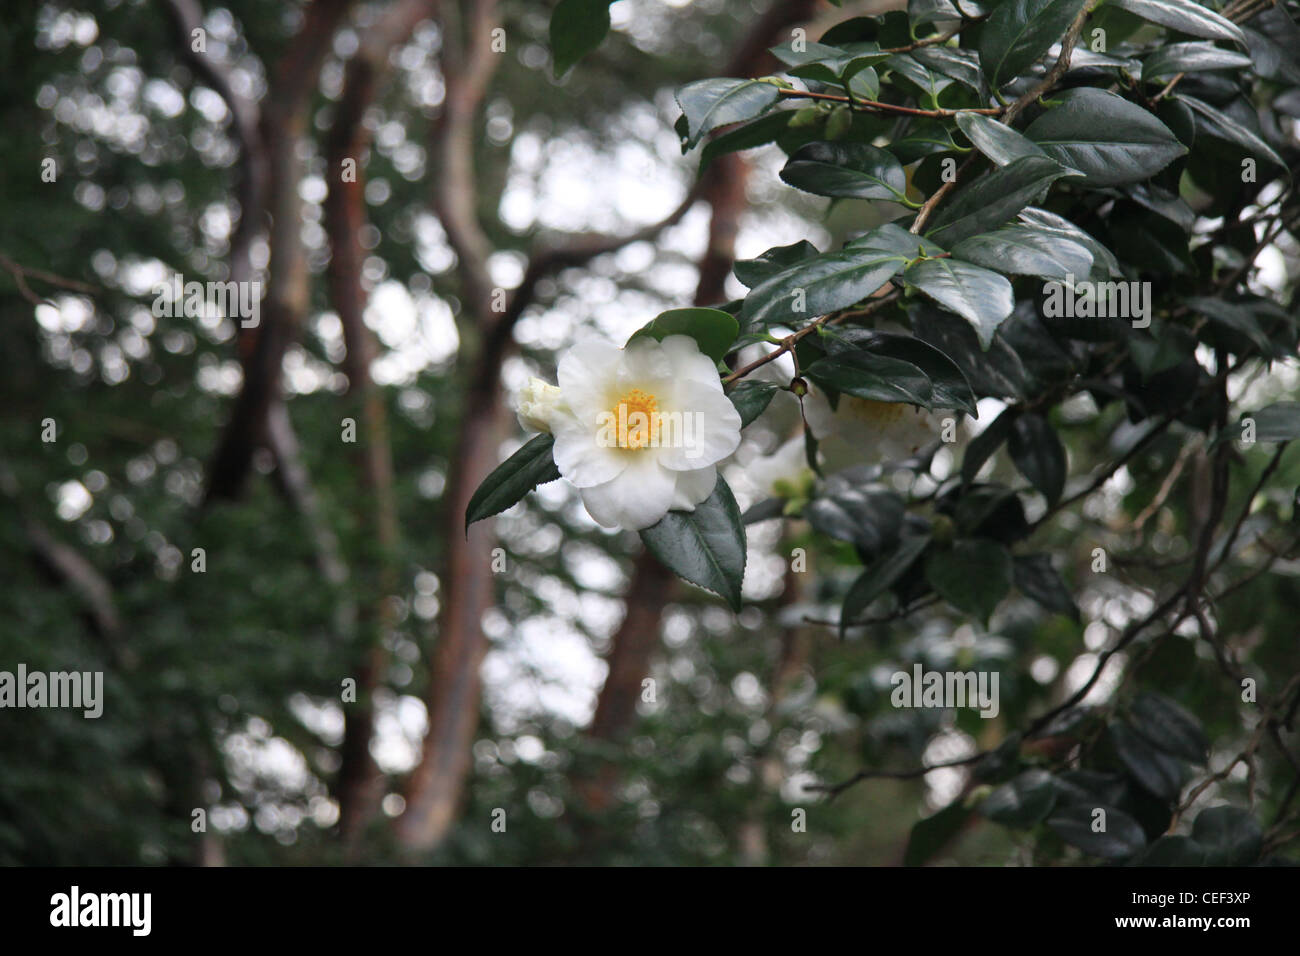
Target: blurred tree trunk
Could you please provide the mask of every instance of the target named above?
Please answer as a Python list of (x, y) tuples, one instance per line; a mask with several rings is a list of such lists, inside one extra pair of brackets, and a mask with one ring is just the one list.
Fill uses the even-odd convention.
[(362, 281), (363, 250), (359, 237), (366, 224), (365, 161), (373, 136), (363, 117), (387, 79), (390, 49), (405, 42), (418, 24), (435, 13), (435, 0), (401, 0), (387, 7), (382, 18), (366, 33), (358, 51), (349, 62), (333, 126), (326, 143), (328, 193), (324, 212), (331, 253), (328, 276), (331, 298), (342, 325), (346, 349), (343, 369), (348, 378), (347, 413), (358, 423), (351, 458), (358, 485), (356, 524), (365, 553), (353, 556), (358, 604), (356, 658), (352, 675), (357, 683), (357, 700), (345, 706), (345, 729), (335, 793), (340, 807), (339, 832), (350, 852), (355, 852), (366, 823), (372, 818), (382, 795), (383, 780), (369, 750), (374, 728), (373, 690), (382, 682), (389, 661), (384, 639), (395, 623), (393, 598), (398, 589), (400, 574), (400, 538), (388, 422), (383, 395), (369, 373), (378, 349), (364, 319), (367, 294)]

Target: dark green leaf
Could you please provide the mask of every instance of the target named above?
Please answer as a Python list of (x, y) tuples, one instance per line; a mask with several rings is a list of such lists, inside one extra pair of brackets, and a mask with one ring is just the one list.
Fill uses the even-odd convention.
[[(1147, 842), (1141, 824), (1117, 807), (1098, 804), (1095, 808), (1080, 803), (1059, 810), (1047, 820), (1047, 825), (1063, 839), (1089, 855), (1105, 859), (1123, 859), (1132, 856), (1142, 850)], [(1104, 810), (1104, 830), (1098, 832), (1093, 826), (1102, 826), (1101, 822), (1094, 823), (1094, 810)]]
[(711, 78), (687, 84), (677, 91), (676, 98), (686, 120), (687, 130), (684, 145), (688, 149), (696, 145), (704, 134), (715, 127), (751, 119), (766, 111), (779, 99), (779, 88), (772, 83), (755, 80), (724, 78)]
[(975, 113), (963, 112), (956, 116), (956, 124), (978, 150), (1000, 167), (1024, 156), (1039, 156), (1046, 157), (1046, 153), (1034, 142), (1005, 124), (991, 117)]
[(1285, 442), (1300, 438), (1300, 402), (1277, 402), (1260, 410), (1251, 415), (1255, 423), (1255, 440), (1261, 442)]
[(669, 335), (685, 335), (694, 339), (702, 352), (718, 362), (726, 355), (739, 332), (739, 326), (734, 316), (717, 309), (696, 307), (669, 310), (662, 313), (631, 336), (629, 342), (641, 337), (650, 337), (661, 341)]
[(982, 93), (986, 96), (987, 87), (984, 82), (978, 55), (975, 51), (961, 48), (935, 45), (914, 50), (911, 55), (915, 60), (930, 71), (950, 77), (978, 94)]
[(1092, 276), (1102, 279), (1117, 276), (1121, 274), (1117, 260), (1111, 251), (1086, 232), (1068, 220), (1056, 214), (1040, 209), (1030, 207), (1023, 210), (1018, 217), (1021, 223), (1039, 233), (1063, 238), (1081, 245), (1092, 254), (1093, 262)]
[(950, 202), (941, 205), (926, 235), (950, 247), (963, 239), (989, 231), (1013, 218), (1025, 207), (1042, 199), (1055, 181), (1072, 173), (1055, 160), (1042, 156), (1024, 156), (996, 169), (957, 191)]
[(917, 336), (939, 348), (961, 368), (977, 397), (1023, 398), (1027, 374), (1019, 357), (1001, 336), (996, 336), (987, 352), (982, 350), (976, 332), (966, 320), (926, 302), (918, 302), (907, 309)]
[(930, 408), (932, 393), (930, 379), (921, 369), (909, 362), (875, 354), (861, 349), (820, 359), (804, 370), (807, 377), (824, 388), (874, 401), (887, 402), (904, 402)]
[(779, 174), (786, 183), (813, 194), (829, 197), (902, 201), (906, 199), (906, 181), (902, 166), (889, 152), (866, 144), (818, 142), (808, 144), (794, 153)]
[(895, 492), (878, 487), (863, 487), (837, 482), (832, 477), (824, 490), (805, 507), (804, 516), (815, 529), (836, 539), (851, 542), (866, 554), (876, 554), (897, 537), (902, 524), (904, 509), (903, 501)]
[(1011, 426), (1019, 412), (1015, 407), (1008, 407), (986, 428), (972, 439), (967, 445), (963, 459), (961, 473), (963, 482), (973, 482), (980, 469), (1006, 439), (1010, 432)]
[(1053, 566), (1049, 553), (1015, 556), (1013, 575), (1015, 586), (1023, 594), (1047, 609), (1064, 615), (1077, 622), (1080, 618), (1079, 611), (1070, 592)]
[(1151, 744), (1168, 753), (1196, 764), (1203, 764), (1207, 760), (1209, 744), (1198, 720), (1178, 704), (1162, 695), (1146, 692), (1136, 699), (1131, 709), (1132, 727)]
[(1184, 766), (1175, 758), (1156, 749), (1123, 721), (1109, 725), (1108, 733), (1117, 755), (1132, 779), (1157, 798), (1167, 801), (1175, 800), (1180, 792), (1184, 776)]
[(839, 629), (842, 637), (847, 626), (851, 625), (874, 600), (894, 584), (916, 561), (931, 540), (929, 535), (904, 536), (893, 550), (879, 558), (863, 571), (850, 587), (841, 609)]
[(778, 324), (786, 325), (853, 305), (877, 291), (914, 256), (921, 240), (892, 223), (850, 243), (842, 251), (823, 254), (804, 260), (766, 280), (752, 290), (746, 298), (742, 313), (752, 326)]
[(1006, 273), (1037, 276), (1050, 279), (1082, 278), (1091, 274), (1094, 258), (1087, 248), (1077, 242), (1024, 225), (1010, 225), (985, 234), (969, 237), (953, 247), (953, 257)]
[(789, 125), (796, 111), (790, 110), (776, 110), (721, 134), (709, 140), (701, 151), (698, 172), (703, 173), (715, 159), (723, 155), (753, 148), (774, 142)]
[(980, 813), (992, 820), (1007, 826), (1025, 828), (1044, 819), (1052, 810), (1056, 803), (1057, 793), (1052, 774), (1036, 768), (1025, 771), (1010, 782), (996, 789), (980, 806)]
[(978, 416), (974, 395), (965, 375), (959, 366), (938, 348), (914, 336), (859, 329), (852, 329), (827, 336), (828, 352), (833, 355), (860, 348), (875, 354), (910, 362), (927, 375), (931, 385), (930, 407), (938, 409), (959, 410)]
[(1260, 136), (1227, 114), (1197, 98), (1183, 94), (1177, 99), (1191, 107), (1195, 114), (1198, 133), (1217, 139), (1236, 144), (1252, 155), (1262, 157), (1279, 166), (1285, 171), (1289, 171), (1287, 164)]
[(1229, 806), (1221, 806), (1202, 810), (1193, 824), (1192, 839), (1207, 852), (1207, 865), (1218, 866), (1245, 866), (1257, 862), (1262, 848), (1263, 835), (1257, 821), (1245, 810)]
[(1012, 582), (1012, 564), (1010, 554), (1002, 544), (986, 539), (965, 539), (956, 541), (950, 550), (933, 552), (926, 563), (926, 578), (938, 594), (960, 610), (973, 615), (982, 623), (986, 623), (996, 607), (1009, 590)]
[(727, 393), (740, 415), (742, 428), (750, 424), (760, 416), (770, 403), (773, 397), (779, 389), (775, 383), (754, 380), (740, 381)]
[(954, 152), (958, 149), (951, 132), (940, 120), (924, 119), (909, 127), (907, 133), (890, 143), (890, 150), (900, 162), (906, 165), (933, 153)]
[(1003, 0), (993, 10), (980, 36), (979, 55), (984, 74), (995, 88), (1022, 74), (1060, 40), (1066, 30), (1085, 5), (1086, 0)]
[(819, 254), (819, 250), (806, 239), (786, 246), (773, 247), (754, 259), (735, 261), (733, 272), (738, 280), (747, 287), (752, 288), (799, 263)]
[(1044, 494), (1050, 504), (1055, 504), (1063, 491), (1066, 474), (1066, 458), (1064, 449), (1054, 429), (1043, 415), (1035, 412), (1019, 416), (1013, 424), (1008, 442), (1008, 449), (1012, 459), (1021, 473), (1036, 488)]
[(971, 322), (984, 349), (988, 348), (998, 327), (1014, 310), (1014, 301), (1010, 281), (997, 273), (956, 259), (926, 259), (907, 268), (903, 280), (942, 305)]
[(1044, 112), (1026, 129), (1025, 134), (1062, 165), (1081, 172), (1090, 186), (1103, 186), (1133, 182), (1150, 177), (1187, 151), (1170, 130), (1151, 113), (1118, 95), (1089, 87), (1068, 90), (1054, 97), (1060, 104)]
[(580, 59), (599, 45), (608, 33), (611, 24), (609, 10), (611, 0), (560, 0), (552, 13), (549, 29), (551, 51), (555, 76), (561, 77)]
[(973, 809), (967, 808), (960, 800), (919, 822), (912, 827), (904, 854), (903, 866), (922, 866), (947, 846), (963, 828), (973, 813)]
[(647, 548), (663, 565), (685, 580), (720, 595), (738, 612), (741, 607), (741, 589), (746, 561), (746, 538), (738, 506), (728, 486), (720, 474), (712, 494), (692, 512), (671, 511), (656, 524), (640, 533)]
[(467, 506), (465, 523), (467, 528), (474, 522), (498, 514), (514, 505), (537, 486), (561, 477), (553, 459), (553, 437), (547, 434), (534, 437), (489, 474), (479, 486)]
[(1158, 77), (1168, 77), (1178, 73), (1228, 69), (1236, 70), (1251, 67), (1251, 58), (1243, 54), (1219, 48), (1212, 43), (1203, 41), (1171, 44), (1160, 47), (1148, 56), (1143, 63), (1143, 80), (1153, 80)]
[(1245, 45), (1245, 40), (1240, 28), (1227, 19), (1193, 0), (1109, 0), (1110, 5), (1128, 11), (1145, 20), (1165, 26), (1189, 35), (1210, 39), (1228, 39)]

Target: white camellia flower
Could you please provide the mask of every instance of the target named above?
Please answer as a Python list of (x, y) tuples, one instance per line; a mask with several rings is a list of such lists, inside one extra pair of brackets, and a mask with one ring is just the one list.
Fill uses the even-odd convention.
[(879, 402), (841, 394), (834, 410), (823, 392), (811, 386), (804, 400), (804, 413), (808, 426), (831, 467), (835, 467), (842, 458), (846, 464), (876, 463), (906, 459), (940, 436), (944, 417), (955, 417), (955, 413), (947, 411), (929, 411), (906, 404)]
[(554, 460), (561, 474), (579, 489), (587, 511), (602, 526), (641, 530), (657, 523), (670, 510), (691, 511), (711, 494), (717, 480), (716, 463), (732, 454), (740, 444), (740, 415), (724, 393), (715, 364), (689, 336), (670, 335), (661, 342), (649, 337), (636, 338), (622, 349), (596, 339), (577, 343), (561, 357), (558, 367), (559, 392), (551, 392), (545, 383), (530, 383), (521, 393), (519, 411), (521, 423), (554, 434)]
[(769, 455), (757, 457), (745, 467), (744, 475), (758, 492), (766, 497), (775, 496), (787, 498), (800, 494), (806, 494), (816, 476), (808, 465), (804, 438), (800, 436), (788, 440)]

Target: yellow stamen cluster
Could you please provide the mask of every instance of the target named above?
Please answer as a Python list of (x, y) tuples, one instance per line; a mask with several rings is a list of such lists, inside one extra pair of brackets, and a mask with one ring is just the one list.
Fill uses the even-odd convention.
[(882, 428), (899, 423), (911, 407), (904, 404), (880, 402), (858, 398), (854, 396), (842, 395), (839, 404), (840, 411), (855, 419), (876, 427)]
[[(657, 440), (659, 431), (658, 401), (655, 395), (639, 389), (632, 389), (618, 400), (611, 411), (618, 426), (617, 447), (632, 449), (640, 449), (646, 447)], [(639, 413), (643, 417), (635, 417)]]

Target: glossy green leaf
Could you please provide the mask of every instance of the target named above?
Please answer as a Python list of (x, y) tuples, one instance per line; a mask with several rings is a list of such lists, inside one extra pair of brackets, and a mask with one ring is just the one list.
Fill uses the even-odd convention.
[(893, 549), (880, 557), (864, 570), (850, 587), (841, 609), (839, 628), (842, 637), (846, 629), (854, 623), (874, 600), (887, 590), (913, 566), (930, 542), (930, 535), (913, 535), (902, 537)]
[(938, 550), (931, 554), (926, 564), (926, 578), (937, 593), (959, 610), (970, 614), (982, 623), (986, 623), (997, 606), (1010, 589), (1012, 581), (1012, 563), (1010, 554), (1004, 546), (994, 541), (982, 538), (957, 540), (949, 550)]
[(864, 553), (873, 555), (879, 552), (899, 535), (904, 514), (904, 505), (899, 495), (890, 489), (877, 486), (863, 486), (838, 480), (833, 476), (804, 509), (804, 516), (814, 528), (835, 539), (851, 542)]
[(1050, 814), (1056, 803), (1057, 793), (1052, 775), (1045, 770), (1034, 768), (1022, 773), (1010, 782), (996, 789), (980, 806), (980, 813), (989, 819), (1007, 826), (1022, 828), (1028, 827), (1042, 820)]
[(1016, 588), (1024, 595), (1048, 610), (1065, 615), (1076, 622), (1080, 619), (1079, 611), (1070, 592), (1052, 565), (1051, 555), (1045, 554), (1020, 555), (1014, 558), (1013, 577)]
[(553, 460), (553, 437), (548, 434), (535, 436), (489, 474), (478, 487), (468, 503), (465, 518), (466, 529), (473, 523), (500, 513), (511, 507), (539, 485), (562, 477)]
[[(1146, 845), (1145, 833), (1137, 820), (1117, 807), (1099, 804), (1095, 806), (1075, 804), (1056, 811), (1047, 821), (1047, 825), (1064, 840), (1089, 855), (1110, 860), (1126, 859), (1142, 851)], [(1096, 810), (1104, 811), (1104, 818), (1094, 815)], [(1104, 824), (1104, 829), (1094, 829)]]
[(698, 172), (702, 174), (718, 157), (728, 154), (758, 147), (774, 142), (788, 127), (796, 111), (790, 110), (776, 110), (720, 134), (706, 142), (701, 152)]
[(968, 238), (953, 246), (953, 257), (991, 269), (1011, 274), (1032, 275), (1050, 279), (1082, 278), (1091, 274), (1094, 256), (1087, 248), (1076, 241), (1023, 225), (1009, 225), (990, 232)]
[(1054, 97), (1058, 104), (1039, 116), (1025, 131), (1025, 135), (1064, 166), (1081, 172), (1090, 186), (1104, 186), (1133, 182), (1151, 177), (1188, 150), (1162, 122), (1145, 109), (1115, 94), (1089, 87), (1070, 89)]
[(1134, 729), (1151, 744), (1170, 754), (1196, 764), (1203, 764), (1208, 756), (1209, 744), (1198, 720), (1185, 709), (1165, 696), (1149, 692), (1145, 692), (1137, 697), (1131, 708), (1131, 723)]
[(741, 315), (753, 325), (792, 324), (853, 305), (877, 291), (915, 255), (921, 240), (898, 227), (890, 225), (882, 227), (863, 237), (848, 244), (838, 252), (826, 253), (804, 260), (766, 280), (751, 290), (744, 303)]
[(1254, 156), (1262, 157), (1288, 171), (1288, 164), (1260, 136), (1232, 117), (1202, 100), (1185, 94), (1178, 97), (1178, 101), (1190, 106), (1195, 115), (1198, 133), (1235, 144)]
[(741, 589), (746, 561), (746, 537), (739, 509), (729, 487), (720, 474), (712, 494), (691, 512), (671, 511), (656, 524), (640, 533), (647, 550), (666, 567), (684, 580), (722, 596), (735, 611), (741, 609)]
[(840, 353), (818, 360), (804, 370), (805, 376), (822, 387), (868, 400), (884, 402), (904, 402), (926, 407), (930, 407), (932, 392), (930, 378), (919, 368), (910, 362), (875, 354), (864, 349)]
[(779, 388), (775, 383), (755, 380), (745, 380), (738, 383), (727, 392), (728, 396), (741, 416), (741, 428), (746, 427), (758, 418), (771, 402)]
[(780, 173), (781, 180), (799, 189), (821, 196), (841, 198), (891, 200), (901, 202), (906, 201), (906, 178), (901, 164), (886, 150), (859, 143), (816, 142), (806, 145), (793, 154)]
[(1118, 262), (1113, 253), (1093, 237), (1073, 223), (1054, 213), (1028, 206), (1018, 216), (1020, 223), (1041, 234), (1062, 238), (1076, 243), (1084, 247), (1092, 255), (1093, 265), (1092, 276), (1099, 278), (1115, 277), (1121, 274)]
[(739, 332), (739, 326), (735, 317), (728, 313), (717, 309), (693, 307), (665, 311), (630, 336), (629, 342), (642, 337), (651, 337), (661, 341), (669, 335), (685, 335), (694, 339), (702, 352), (718, 363), (726, 355)]
[(1168, 77), (1181, 72), (1185, 73), (1225, 69), (1236, 70), (1250, 67), (1252, 62), (1250, 56), (1218, 47), (1212, 42), (1199, 41), (1165, 45), (1158, 48), (1143, 61), (1143, 80), (1152, 80), (1159, 77)]
[(1245, 39), (1239, 27), (1216, 12), (1192, 0), (1109, 0), (1110, 5), (1127, 11), (1145, 20), (1165, 26), (1189, 35), (1209, 39), (1226, 39), (1245, 45)]
[(987, 349), (997, 328), (1014, 310), (1014, 301), (1010, 282), (996, 272), (954, 259), (926, 259), (909, 267), (904, 274), (904, 281), (947, 308), (968, 320), (975, 329), (982, 347)]
[(1024, 156), (990, 172), (959, 189), (950, 200), (941, 205), (925, 235), (950, 247), (963, 239), (989, 231), (1013, 219), (1025, 207), (1042, 199), (1055, 181), (1072, 174), (1058, 162), (1043, 156)]
[(971, 112), (962, 112), (957, 115), (956, 124), (978, 150), (1000, 167), (1024, 156), (1047, 156), (1045, 152), (1031, 140), (1005, 124), (991, 117)]
[(688, 149), (694, 147), (706, 132), (720, 126), (752, 119), (770, 108), (779, 98), (779, 89), (774, 83), (751, 79), (711, 78), (690, 83), (680, 88), (675, 96), (685, 118), (687, 130), (683, 145)]
[(1085, 5), (1088, 0), (1002, 0), (993, 10), (980, 36), (979, 54), (983, 72), (993, 87), (998, 87), (1023, 73), (1061, 39), (1066, 30)]
[(786, 246), (773, 247), (754, 259), (736, 261), (732, 270), (737, 279), (748, 288), (752, 288), (801, 262), (818, 255), (820, 251), (806, 239)]
[(976, 332), (969, 322), (952, 313), (934, 306), (926, 301), (919, 301), (908, 308), (915, 334), (944, 352), (961, 368), (977, 397), (1015, 398), (1024, 397), (1027, 373), (1018, 353), (1000, 336), (995, 336), (987, 351), (982, 348)]
[(978, 415), (974, 393), (962, 369), (939, 348), (914, 336), (861, 329), (850, 329), (842, 331), (833, 330), (825, 337), (829, 354), (833, 355), (856, 349), (862, 349), (882, 356), (903, 360), (916, 366), (929, 378), (931, 386), (930, 408), (964, 411), (974, 416)]
[(1064, 487), (1066, 475), (1066, 457), (1064, 449), (1053, 427), (1042, 414), (1032, 412), (1018, 416), (1012, 426), (1008, 441), (1008, 452), (1020, 473), (1053, 504), (1059, 499)]
[(609, 9), (612, 0), (560, 0), (552, 14), (549, 27), (550, 44), (555, 76), (561, 77), (579, 60), (600, 45), (610, 29), (611, 23)]

